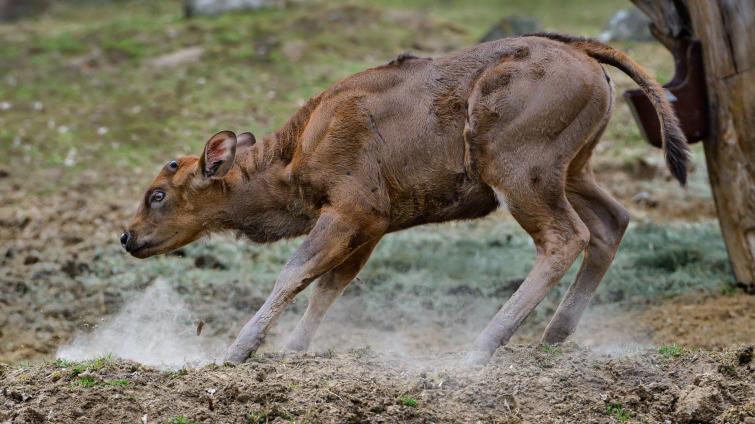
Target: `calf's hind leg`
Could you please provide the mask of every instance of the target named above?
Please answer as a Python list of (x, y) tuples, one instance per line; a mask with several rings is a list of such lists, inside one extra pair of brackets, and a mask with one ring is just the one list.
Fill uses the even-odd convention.
[[(493, 98), (476, 98), (476, 94), (471, 97), (469, 118), (465, 130), (465, 141), (482, 180), (504, 198), (514, 218), (533, 239), (537, 254), (534, 266), (520, 287), (503, 306), (474, 342), (467, 361), (473, 363), (486, 363), (499, 346), (506, 343), (528, 315), (561, 279), (589, 242), (591, 232), (567, 198), (566, 183), (570, 163), (600, 130), (601, 117), (605, 115), (610, 96), (599, 67), (595, 67), (595, 74), (564, 72), (539, 83), (553, 86), (535, 89), (539, 93), (552, 93), (551, 97), (527, 97), (535, 87), (523, 79), (509, 79), (508, 89), (489, 95)], [(527, 106), (517, 114), (516, 106), (521, 103)], [(519, 102), (510, 101), (513, 96), (526, 100)], [(562, 56), (565, 63), (574, 58)]]
[(615, 256), (629, 220), (629, 215), (626, 209), (595, 183), (588, 164), (578, 175), (568, 178), (566, 192), (569, 201), (590, 231), (590, 241), (585, 252), (584, 258), (575, 280), (568, 289), (554, 316), (544, 332), (543, 341), (547, 343), (560, 343), (573, 333), (583, 313)]
[[(508, 186), (520, 188), (516, 191), (503, 191), (513, 216), (532, 237), (536, 245), (537, 257), (533, 268), (519, 288), (503, 306), (474, 342), (472, 350), (467, 357), (467, 362), (474, 364), (485, 364), (498, 347), (507, 342), (526, 317), (542, 300), (548, 292), (564, 275), (588, 242), (589, 231), (567, 200), (562, 188), (556, 193), (535, 190), (526, 184), (515, 183)], [(559, 184), (558, 175), (554, 175), (552, 183)]]

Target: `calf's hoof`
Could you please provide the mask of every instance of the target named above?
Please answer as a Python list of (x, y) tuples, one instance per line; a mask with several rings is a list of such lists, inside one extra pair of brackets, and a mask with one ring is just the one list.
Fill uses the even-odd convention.
[(464, 360), (464, 364), (468, 366), (484, 366), (488, 363), (494, 352), (491, 352), (483, 350), (473, 350), (467, 352)]
[(568, 337), (572, 334), (573, 330), (565, 327), (555, 325), (557, 326), (548, 326), (545, 331), (540, 342), (553, 345), (554, 344), (559, 344), (565, 342)]
[(290, 340), (284, 347), (283, 352), (305, 352), (308, 348), (308, 343), (297, 340)]
[(241, 349), (236, 348), (235, 350), (233, 346), (227, 350), (224, 360), (224, 363), (240, 364), (246, 361), (253, 352), (248, 352)]

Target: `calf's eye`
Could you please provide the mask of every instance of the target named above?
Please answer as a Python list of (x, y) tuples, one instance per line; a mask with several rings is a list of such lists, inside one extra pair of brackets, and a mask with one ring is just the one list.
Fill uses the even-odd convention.
[(150, 203), (158, 203), (162, 201), (165, 197), (165, 193), (163, 191), (155, 190), (150, 197)]
[(177, 161), (173, 160), (168, 163), (168, 167), (172, 170), (176, 170), (178, 168), (178, 164)]

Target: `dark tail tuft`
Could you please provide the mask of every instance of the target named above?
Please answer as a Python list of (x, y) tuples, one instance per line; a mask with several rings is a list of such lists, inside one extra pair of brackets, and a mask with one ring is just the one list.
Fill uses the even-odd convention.
[(676, 116), (671, 111), (671, 115), (662, 118), (663, 136), (664, 142), (663, 144), (667, 165), (671, 173), (679, 182), (682, 186), (686, 186), (687, 180), (687, 165), (689, 158), (689, 150), (686, 138), (679, 126)]

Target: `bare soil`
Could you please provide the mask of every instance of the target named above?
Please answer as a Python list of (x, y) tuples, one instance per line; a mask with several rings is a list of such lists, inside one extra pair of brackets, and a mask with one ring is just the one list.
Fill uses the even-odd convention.
[(691, 293), (668, 299), (664, 299), (619, 308), (612, 304), (596, 305), (588, 312), (577, 331), (575, 339), (581, 345), (600, 350), (669, 345), (692, 346), (705, 349), (720, 350), (733, 345), (752, 343), (755, 339), (755, 296), (743, 295), (715, 295), (696, 293)]
[(512, 347), (502, 348), (487, 367), (469, 368), (459, 366), (460, 355), (445, 355), (415, 360), (395, 358), (365, 350), (338, 354), (264, 355), (240, 366), (209, 367), (169, 373), (128, 362), (112, 362), (92, 371), (51, 364), (26, 368), (0, 368), (3, 385), (0, 419), (15, 422), (166, 422), (178, 416), (199, 422), (624, 422), (752, 422), (755, 418), (755, 377), (752, 360), (752, 348), (714, 354), (702, 351), (685, 352), (673, 358), (649, 351), (622, 357), (601, 356), (569, 344), (560, 348)]
[(632, 332), (650, 334), (650, 342), (657, 345), (672, 343), (714, 349), (740, 343), (753, 343), (755, 337), (755, 296), (735, 296), (729, 295), (709, 296), (697, 294), (689, 294), (662, 301), (638, 312), (630, 313), (623, 320), (625, 326), (628, 321), (632, 323)]

